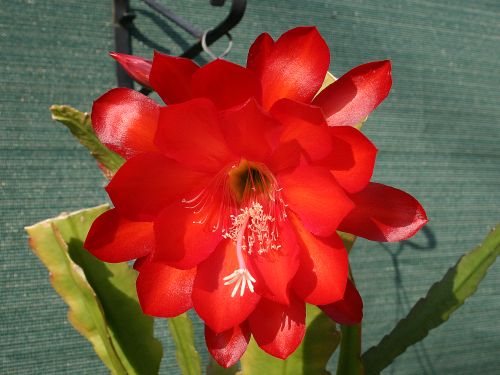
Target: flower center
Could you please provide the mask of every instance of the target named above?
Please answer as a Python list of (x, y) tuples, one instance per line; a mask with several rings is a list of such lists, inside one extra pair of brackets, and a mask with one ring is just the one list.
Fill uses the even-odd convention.
[(277, 222), (286, 219), (286, 205), (281, 196), (281, 191), (275, 177), (264, 164), (252, 162), (242, 159), (238, 165), (233, 165), (225, 168), (216, 175), (208, 187), (202, 190), (198, 195), (191, 199), (183, 201), (187, 208), (193, 209), (196, 216), (201, 218), (192, 223), (207, 225), (214, 232), (220, 230), (223, 238), (230, 239), (234, 242), (239, 267), (231, 274), (223, 278), (225, 285), (235, 284), (231, 296), (234, 297), (239, 290), (242, 297), (248, 285), (249, 292), (254, 292), (253, 283), (257, 282), (250, 273), (246, 265), (245, 258), (252, 254), (263, 254), (280, 248), (278, 226)]

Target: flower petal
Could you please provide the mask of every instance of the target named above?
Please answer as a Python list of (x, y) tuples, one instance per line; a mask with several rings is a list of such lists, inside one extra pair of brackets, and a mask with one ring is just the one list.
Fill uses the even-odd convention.
[(102, 261), (116, 263), (143, 257), (152, 252), (154, 248), (154, 235), (152, 222), (140, 222), (127, 220), (120, 215), (116, 209), (112, 209), (103, 213), (93, 222), (84, 244), (84, 248), (90, 252), (96, 257)]
[(187, 166), (196, 170), (213, 172), (218, 171), (227, 163), (237, 158), (233, 156), (227, 146), (223, 135), (219, 127), (219, 118), (215, 107), (208, 99), (198, 98), (187, 102), (162, 108), (160, 112), (158, 130), (155, 141), (158, 148), (168, 156)]
[(376, 158), (377, 150), (373, 143), (357, 129), (353, 127), (341, 126), (327, 128), (330, 130), (332, 145), (332, 152), (324, 159), (319, 163), (330, 170), (339, 184), (347, 191), (351, 193), (355, 193), (360, 191), (366, 187), (372, 176)]
[[(264, 53), (258, 58), (259, 64), (252, 63), (251, 67), (257, 70), (261, 79), (263, 96), (263, 106), (268, 110), (278, 99), (287, 98), (300, 102), (309, 103), (320, 88), (327, 72), (330, 60), (329, 48), (315, 27), (298, 27), (284, 33), (274, 44), (270, 53)], [(269, 42), (260, 42), (265, 44), (268, 49)]]
[(340, 238), (336, 232), (327, 238), (319, 238), (313, 235), (303, 226), (298, 218), (295, 214), (290, 213), (289, 218), (297, 235), (301, 247), (300, 258), (300, 266), (294, 279), (293, 288), (296, 294), (306, 302), (317, 305), (328, 304), (340, 300), (344, 295), (348, 274), (348, 257), (347, 252)]
[(215, 249), (217, 245), (222, 239), (220, 231), (213, 232), (210, 225), (197, 223), (200, 219), (194, 214), (193, 210), (185, 207), (179, 202), (174, 202), (163, 210), (155, 220), (154, 227), (156, 242), (155, 260), (162, 261), (173, 267), (184, 269), (192, 268), (208, 257)]
[(180, 270), (159, 262), (147, 262), (141, 265), (139, 275), (136, 284), (139, 300), (144, 313), (152, 316), (161, 317), (173, 317), (185, 312), (192, 307), (192, 303), (191, 296), (196, 269)]
[(329, 126), (354, 126), (366, 118), (387, 96), (390, 90), (392, 84), (391, 71), (391, 65), (390, 61), (386, 60), (364, 64), (352, 69), (325, 89), (313, 100), (313, 104), (321, 107), (327, 120)]
[(329, 171), (325, 168), (317, 167), (300, 166), (292, 172), (279, 174), (277, 177), (279, 184), (283, 189), (282, 193), (285, 199), (285, 203), (297, 214), (306, 228), (316, 235), (327, 236), (333, 233), (337, 228), (339, 224), (352, 209), (354, 205), (349, 198), (339, 186)]
[(149, 77), (152, 66), (152, 61), (138, 56), (131, 55), (114, 52), (109, 52), (110, 56), (116, 60), (120, 64), (130, 77), (143, 86), (149, 88), (151, 88)]
[(377, 183), (370, 183), (365, 189), (360, 192), (350, 196), (355, 205), (355, 207), (339, 226), (339, 230), (350, 233), (375, 241), (393, 242), (407, 239), (414, 235), (418, 230), (427, 223), (427, 216), (421, 204), (414, 198), (410, 195), (402, 191), (389, 186)]
[(305, 304), (297, 299), (293, 298), (288, 306), (279, 304), (263, 298), (249, 319), (250, 327), (252, 334), (258, 345), (265, 351), (275, 357), (285, 359), (297, 349), (301, 342), (305, 334)]
[(152, 221), (160, 211), (174, 200), (189, 197), (193, 191), (197, 191), (208, 183), (207, 176), (187, 169), (173, 160), (157, 153), (145, 153), (128, 160), (116, 173), (106, 188), (110, 198), (119, 212), (131, 220), (144, 221)]
[(215, 332), (205, 325), (205, 339), (207, 347), (210, 353), (219, 365), (225, 368), (228, 368), (236, 364), (244, 353), (248, 345), (250, 338), (250, 330), (247, 322), (243, 323), (220, 333)]
[(208, 98), (220, 109), (226, 109), (236, 105), (240, 105), (244, 103), (249, 99), (253, 97), (260, 102), (261, 98), (261, 88), (258, 78), (254, 72), (238, 65), (222, 59), (218, 59), (205, 65), (196, 72), (192, 78), (192, 88), (194, 97), (203, 97)]
[(272, 116), (279, 120), (284, 128), (280, 140), (281, 144), (294, 140), (298, 142), (310, 160), (318, 160), (326, 157), (332, 150), (332, 141), (321, 110), (320, 108), (297, 102), (287, 99), (282, 99), (275, 103), (271, 110)]
[(116, 152), (127, 159), (140, 153), (157, 151), (154, 145), (154, 136), (156, 132), (159, 112), (159, 106), (151, 99), (134, 90), (126, 88), (117, 88), (109, 91), (96, 100), (93, 105), (91, 117), (94, 130), (100, 141), (110, 149)]
[(247, 68), (253, 70), (260, 75), (265, 67), (269, 54), (273, 51), (274, 41), (268, 33), (264, 33), (259, 35), (250, 48), (247, 59)]
[(198, 266), (192, 295), (194, 307), (198, 314), (212, 330), (218, 333), (225, 331), (243, 322), (252, 312), (260, 299), (259, 295), (246, 289), (242, 297), (239, 292), (232, 298), (233, 285), (224, 285), (223, 278), (231, 274), (239, 267), (235, 249), (235, 245), (233, 241), (227, 239), (222, 241), (212, 255)]
[(171, 56), (155, 51), (150, 75), (149, 79), (151, 86), (158, 94), (166, 104), (171, 104), (183, 102), (192, 98), (191, 83), (192, 76), (199, 68), (197, 64), (190, 59)]
[(270, 155), (272, 151), (272, 147), (276, 142), (273, 136), (278, 127), (278, 123), (266, 113), (258, 105), (254, 99), (250, 99), (242, 106), (231, 109), (223, 112), (221, 116), (221, 128), (227, 143), (235, 155), (240, 156), (252, 161), (265, 161)]
[(328, 316), (339, 324), (348, 325), (352, 325), (360, 323), (363, 317), (363, 303), (362, 299), (353, 283), (349, 280), (348, 280), (345, 291), (344, 297), (340, 300), (331, 304), (319, 306)]
[(259, 293), (266, 298), (282, 304), (289, 304), (289, 287), (299, 267), (299, 256), (298, 258), (299, 249), (295, 235), (286, 221), (279, 226), (279, 240), (281, 247), (276, 250), (271, 250), (264, 254), (252, 253), (249, 257), (249, 262), (253, 265), (254, 273), (253, 275), (257, 281), (256, 288)]

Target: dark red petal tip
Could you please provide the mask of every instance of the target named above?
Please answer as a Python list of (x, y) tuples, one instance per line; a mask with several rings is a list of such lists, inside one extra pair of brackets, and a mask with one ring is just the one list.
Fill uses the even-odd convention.
[(388, 59), (364, 64), (354, 68), (348, 72), (326, 88), (313, 100), (313, 104), (317, 105), (321, 107), (330, 126), (353, 126), (359, 123), (367, 117), (388, 95), (392, 85), (391, 68), (391, 63)]
[(301, 343), (305, 333), (305, 316), (306, 314), (304, 302), (292, 297), (290, 305), (287, 306), (276, 303), (263, 298), (249, 319), (250, 328), (255, 340), (261, 349), (273, 356), (281, 359), (285, 359), (293, 353)]
[(350, 195), (355, 207), (340, 224), (339, 230), (369, 239), (369, 240), (385, 242), (395, 242), (407, 239), (411, 237), (419, 231), (428, 221), (425, 211), (422, 206), (415, 198), (401, 190), (392, 187), (377, 183), (370, 183), (365, 189), (358, 193)]
[[(327, 72), (330, 60), (330, 55), (328, 46), (315, 27), (298, 27), (286, 32), (273, 44), (265, 37), (258, 43), (266, 50), (256, 58), (258, 62), (252, 63), (261, 79), (263, 90), (263, 106), (268, 110), (278, 99), (287, 98), (308, 104), (320, 88)], [(258, 54), (254, 50), (252, 54)]]
[(236, 364), (244, 353), (248, 345), (250, 338), (250, 330), (247, 323), (246, 322), (220, 333), (215, 332), (205, 325), (205, 339), (207, 347), (210, 353), (219, 365), (225, 368), (228, 368)]
[(123, 54), (115, 52), (109, 52), (109, 55), (119, 63), (127, 73), (133, 79), (144, 87), (151, 88), (149, 77), (151, 70), (152, 65), (152, 61), (138, 56)]
[(361, 296), (352, 282), (348, 280), (344, 296), (341, 300), (331, 304), (319, 306), (328, 316), (339, 324), (348, 325), (352, 325), (360, 323), (363, 317), (363, 302)]
[(128, 220), (121, 216), (116, 209), (112, 209), (103, 213), (93, 222), (84, 244), (84, 248), (86, 249), (99, 259), (106, 262), (117, 263), (143, 257), (151, 253), (154, 247), (154, 235), (152, 222), (138, 222)]
[(185, 312), (192, 307), (192, 303), (191, 296), (196, 269), (184, 270), (177, 269), (158, 262), (145, 262), (140, 267), (140, 272), (136, 284), (139, 301), (144, 312), (149, 315), (159, 317), (174, 317)]
[(158, 94), (166, 104), (171, 104), (183, 102), (192, 98), (191, 85), (191, 80), (192, 76), (199, 68), (197, 64), (190, 59), (179, 57), (171, 56), (155, 51), (150, 76), (150, 82), (152, 87)]
[(149, 152), (156, 151), (156, 147), (154, 144), (154, 136), (156, 132), (159, 113), (159, 106), (156, 102), (144, 95), (134, 90), (126, 88), (116, 88), (109, 91), (97, 99), (93, 104), (91, 117), (94, 130), (100, 141), (109, 148), (127, 159), (144, 152)]

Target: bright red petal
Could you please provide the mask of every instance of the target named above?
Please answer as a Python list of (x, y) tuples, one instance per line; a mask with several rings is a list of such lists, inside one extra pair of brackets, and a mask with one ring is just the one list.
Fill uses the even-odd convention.
[(328, 304), (340, 300), (344, 295), (348, 274), (348, 256), (342, 241), (336, 233), (332, 234), (330, 237), (321, 239), (313, 235), (303, 227), (296, 215), (290, 213), (289, 218), (295, 230), (301, 246), (300, 259), (300, 266), (293, 282), (293, 288), (296, 294), (306, 302), (317, 305)]
[(197, 192), (208, 183), (207, 175), (191, 171), (174, 161), (160, 154), (152, 153), (145, 153), (128, 160), (116, 173), (106, 188), (111, 199), (118, 211), (129, 219), (140, 221), (152, 221), (157, 214), (174, 200), (191, 197), (193, 192)]
[(427, 216), (421, 204), (414, 198), (410, 195), (402, 191), (389, 186), (377, 183), (371, 183), (362, 191), (350, 196), (355, 205), (355, 207), (348, 216), (344, 219), (339, 227), (339, 230), (350, 233), (375, 241), (383, 241), (392, 242), (404, 240), (411, 237), (427, 223)]
[(131, 55), (114, 52), (110, 52), (110, 56), (114, 58), (124, 69), (130, 77), (143, 86), (149, 88), (151, 88), (149, 77), (152, 66), (152, 61), (138, 56)]
[(265, 161), (271, 154), (273, 145), (276, 141), (273, 136), (273, 132), (278, 128), (277, 122), (273, 119), (259, 107), (255, 100), (251, 99), (244, 104), (243, 106), (224, 111), (221, 117), (222, 123), (221, 127), (227, 143), (234, 154), (252, 161)]
[[(258, 63), (250, 66), (256, 67), (261, 79), (263, 96), (263, 105), (268, 110), (278, 99), (287, 98), (306, 103), (310, 102), (321, 86), (328, 69), (330, 58), (329, 48), (315, 27), (298, 27), (285, 33), (276, 41), (270, 53), (264, 52), (258, 59)], [(265, 42), (268, 49), (269, 42)]]
[(258, 36), (250, 48), (247, 59), (247, 68), (251, 69), (260, 75), (265, 68), (266, 63), (269, 56), (273, 49), (274, 41), (268, 33), (264, 33)]
[(260, 285), (256, 285), (257, 291), (266, 298), (282, 304), (289, 304), (289, 287), (299, 267), (299, 249), (295, 235), (289, 226), (288, 222), (279, 225), (279, 242), (281, 246), (278, 250), (271, 250), (266, 253), (261, 254), (253, 253), (249, 258), (255, 272), (253, 275), (257, 280)]
[(371, 179), (375, 163), (377, 150), (370, 140), (354, 127), (340, 126), (327, 128), (330, 130), (332, 145), (332, 153), (319, 163), (330, 170), (339, 184), (347, 191), (351, 193), (355, 193), (360, 191), (365, 188)]
[(309, 158), (311, 160), (318, 160), (326, 157), (332, 150), (332, 141), (321, 110), (320, 108), (292, 101), (288, 99), (282, 99), (275, 103), (271, 110), (272, 116), (279, 120), (284, 128), (279, 142), (284, 143), (296, 140)]
[(208, 257), (215, 249), (217, 245), (222, 239), (220, 231), (213, 232), (211, 225), (203, 224), (199, 224), (200, 218), (194, 214), (193, 209), (189, 209), (182, 206), (181, 202), (175, 202), (165, 208), (156, 219), (154, 226), (156, 241), (155, 259), (166, 263), (173, 267), (184, 269), (192, 268)]
[(192, 83), (193, 96), (198, 97), (202, 97), (209, 98), (220, 109), (226, 109), (233, 106), (242, 104), (252, 97), (259, 101), (261, 97), (261, 88), (257, 77), (254, 72), (235, 64), (225, 60), (218, 59), (200, 68), (193, 76)]
[[(206, 260), (199, 265), (195, 280), (192, 297), (195, 310), (198, 314), (212, 330), (218, 333), (225, 331), (243, 322), (252, 312), (260, 299), (260, 297), (257, 293), (253, 293), (246, 289), (242, 297), (239, 292), (232, 298), (233, 285), (224, 285), (223, 278), (231, 274), (239, 268), (235, 248), (235, 243), (229, 240), (224, 240), (219, 245), (213, 254)], [(252, 269), (249, 273), (253, 274)]]
[(322, 236), (327, 236), (333, 233), (337, 228), (339, 224), (352, 209), (354, 205), (349, 198), (339, 186), (329, 171), (324, 168), (314, 167), (300, 166), (292, 172), (287, 174), (279, 174), (277, 178), (283, 194), (286, 203), (300, 218), (305, 227), (313, 233)]
[(249, 319), (250, 327), (252, 334), (258, 345), (265, 351), (271, 355), (278, 358), (285, 359), (294, 352), (301, 342), (305, 333), (305, 303), (296, 299), (291, 299), (291, 303), (287, 306), (279, 304), (263, 298)]
[(366, 118), (387, 96), (390, 90), (392, 84), (391, 71), (391, 65), (390, 61), (386, 60), (364, 64), (352, 69), (325, 89), (313, 100), (313, 104), (321, 107), (330, 126), (354, 126)]
[(183, 102), (192, 98), (191, 81), (193, 74), (199, 69), (198, 65), (190, 59), (166, 55), (156, 51), (155, 50), (152, 67), (149, 79), (152, 87), (158, 94), (166, 104), (171, 104)]
[(362, 299), (353, 283), (349, 279), (346, 286), (344, 297), (341, 300), (331, 304), (319, 306), (328, 316), (339, 324), (348, 325), (352, 325), (360, 323), (363, 317), (363, 303)]
[(196, 170), (214, 172), (218, 171), (229, 162), (237, 158), (233, 156), (227, 146), (226, 141), (219, 127), (219, 119), (216, 107), (207, 99), (199, 98), (183, 103), (161, 108), (157, 135), (155, 142), (159, 149), (168, 156), (187, 166)]
[(205, 327), (205, 339), (207, 347), (210, 353), (219, 365), (225, 368), (228, 368), (236, 364), (244, 353), (248, 345), (250, 338), (250, 330), (247, 323), (245, 321), (243, 324), (234, 327), (226, 331), (220, 333), (216, 333), (210, 329), (206, 324)]
[(102, 261), (115, 263), (127, 261), (145, 256), (154, 250), (154, 235), (152, 222), (138, 222), (128, 220), (119, 215), (117, 209), (112, 209), (103, 213), (93, 222), (84, 244), (84, 248)]
[(147, 262), (140, 266), (140, 272), (136, 284), (139, 301), (144, 312), (149, 315), (159, 317), (174, 317), (190, 309), (192, 306), (191, 296), (196, 269), (185, 270), (181, 270), (171, 267), (159, 262)]
[(94, 130), (100, 141), (109, 148), (127, 159), (140, 153), (157, 151), (154, 145), (154, 136), (156, 132), (159, 112), (159, 106), (151, 99), (134, 90), (126, 88), (117, 88), (109, 91), (96, 100), (93, 105), (91, 117)]

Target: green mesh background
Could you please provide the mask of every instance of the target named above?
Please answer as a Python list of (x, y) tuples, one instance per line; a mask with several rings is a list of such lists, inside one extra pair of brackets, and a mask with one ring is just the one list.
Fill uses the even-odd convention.
[[(402, 188), (419, 198), (426, 208), (431, 221), (426, 230), (408, 242), (389, 246), (360, 240), (351, 257), (357, 282), (365, 302), (364, 349), (378, 342), (460, 255), (477, 244), (500, 217), (500, 22), (500, 3), (496, 0), (400, 1), (250, 0), (246, 15), (233, 34), (236, 43), (229, 59), (243, 64), (250, 42), (263, 30), (276, 36), (295, 25), (316, 24), (332, 49), (333, 71), (337, 76), (366, 61), (389, 58), (393, 61), (394, 86), (390, 97), (371, 117), (365, 128), (380, 150), (374, 179)], [(66, 321), (66, 307), (50, 286), (46, 270), (28, 248), (23, 227), (62, 212), (95, 205), (107, 200), (102, 187), (105, 183), (93, 160), (63, 127), (51, 121), (48, 107), (52, 104), (67, 104), (90, 111), (92, 100), (115, 85), (114, 66), (106, 52), (112, 49), (111, 1), (93, 0), (0, 0), (0, 8), (0, 316), (0, 374), (103, 374), (107, 372), (87, 342)], [(398, 359), (384, 374), (500, 374), (500, 328), (498, 324), (500, 305), (500, 264), (495, 264), (477, 292), (448, 322)], [(134, 42), (134, 53), (150, 56), (152, 47), (176, 54), (193, 41), (187, 34), (155, 17), (139, 0), (133, 0), (139, 31)], [(164, 3), (204, 29), (210, 27), (224, 17), (228, 9), (212, 9), (206, 0), (163, 1)], [(165, 354), (161, 371), (165, 374), (178, 374), (172, 344), (164, 321), (157, 321), (158, 334), (165, 343)], [(197, 339), (204, 362), (208, 359), (202, 345), (202, 326), (196, 323)], [(226, 48), (223, 41), (214, 50)]]

